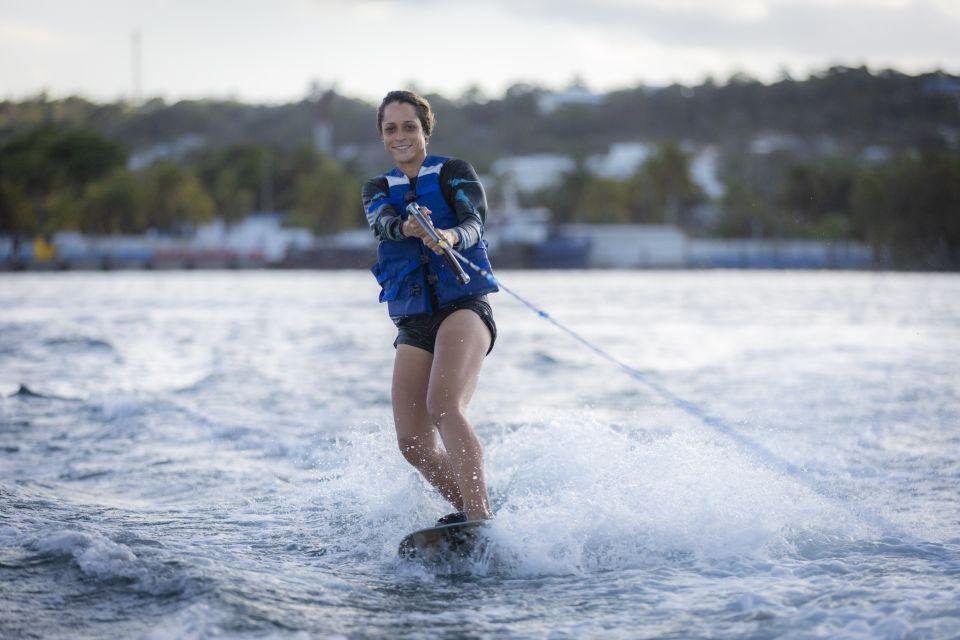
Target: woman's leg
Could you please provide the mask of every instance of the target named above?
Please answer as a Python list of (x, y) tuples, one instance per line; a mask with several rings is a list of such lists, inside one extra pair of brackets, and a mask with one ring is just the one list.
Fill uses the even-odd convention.
[(478, 382), (481, 367), (490, 345), (491, 336), (487, 327), (474, 311), (463, 309), (455, 312), (443, 321), (438, 331), (427, 390), (427, 414), (439, 431), (463, 500), (463, 508), (469, 519), (491, 517), (484, 474), (482, 448), (466, 417), (466, 409)]
[(418, 469), (428, 481), (458, 510), (463, 510), (463, 499), (447, 452), (437, 444), (436, 427), (431, 421), (427, 409), (427, 391), (431, 373), (433, 354), (410, 345), (400, 344), (396, 350), (392, 389), (392, 400), (398, 444), (405, 459)]

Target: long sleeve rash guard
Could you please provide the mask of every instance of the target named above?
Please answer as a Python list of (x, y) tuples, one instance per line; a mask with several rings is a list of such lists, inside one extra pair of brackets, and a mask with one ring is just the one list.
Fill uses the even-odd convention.
[[(487, 207), (485, 192), (473, 167), (465, 161), (452, 158), (444, 163), (439, 175), (440, 189), (447, 203), (454, 209), (459, 223), (453, 230), (457, 233), (459, 240), (454, 248), (460, 252), (477, 244), (482, 237)], [(386, 203), (367, 214), (367, 221), (379, 241), (399, 241), (405, 239), (400, 230), (402, 219), (392, 205)], [(381, 175), (367, 181), (362, 190), (362, 199), (365, 212), (375, 197), (389, 191), (386, 178)], [(416, 189), (416, 178), (411, 178), (411, 189)]]

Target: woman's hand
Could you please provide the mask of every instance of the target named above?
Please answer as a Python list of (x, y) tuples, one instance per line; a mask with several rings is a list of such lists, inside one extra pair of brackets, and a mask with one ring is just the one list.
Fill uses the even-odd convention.
[[(408, 217), (401, 225), (401, 230), (404, 236), (418, 238), (430, 249), (436, 254), (441, 255), (444, 250), (441, 245), (433, 241), (425, 229), (412, 217)], [(452, 247), (459, 241), (459, 237), (454, 231), (447, 229), (436, 229), (434, 226), (435, 231), (441, 236), (448, 245)], [(431, 211), (425, 207), (421, 206), (419, 210), (430, 220)]]
[[(446, 229), (435, 229), (439, 235), (443, 238), (447, 246), (452, 247), (458, 242), (459, 238), (457, 234), (454, 231)], [(443, 254), (444, 250), (444, 247), (430, 239), (424, 241), (428, 248), (429, 248), (439, 255)]]

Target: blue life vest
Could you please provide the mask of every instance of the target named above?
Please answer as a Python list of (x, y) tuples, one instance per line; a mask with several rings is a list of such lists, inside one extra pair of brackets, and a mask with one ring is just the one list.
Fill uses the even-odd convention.
[[(371, 269), (382, 289), (379, 298), (380, 302), (387, 302), (389, 315), (394, 318), (412, 315), (432, 313), (436, 310), (429, 291), (433, 288), (440, 308), (456, 301), (498, 291), (497, 287), (464, 264), (471, 279), (466, 285), (460, 285), (455, 274), (442, 257), (430, 250), (417, 238), (407, 238), (401, 241), (380, 241), (378, 248), (378, 262)], [(406, 205), (415, 202), (431, 211), (431, 220), (437, 229), (451, 229), (459, 223), (456, 213), (446, 201), (440, 188), (439, 175), (446, 157), (426, 156), (418, 175), (415, 193), (411, 193), (409, 178), (398, 168), (384, 174), (389, 190), (386, 200), (403, 219), (407, 218)], [(492, 273), (486, 249), (486, 243), (482, 238), (477, 244), (461, 252), (464, 257)], [(376, 206), (381, 206), (384, 200), (378, 200)]]

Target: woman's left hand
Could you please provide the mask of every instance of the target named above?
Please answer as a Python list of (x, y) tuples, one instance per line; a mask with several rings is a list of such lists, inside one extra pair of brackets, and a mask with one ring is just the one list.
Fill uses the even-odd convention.
[[(459, 239), (457, 235), (454, 231), (447, 229), (436, 229), (437, 233), (442, 237), (448, 246), (453, 247)], [(435, 253), (441, 255), (444, 251), (444, 247), (429, 238), (423, 240), (425, 245)]]
[[(410, 216), (403, 222), (402, 229), (402, 233), (408, 237), (417, 237), (430, 249), (436, 254), (441, 255), (444, 250), (442, 246), (431, 239), (427, 231), (421, 227), (419, 223)], [(444, 240), (448, 245), (452, 247), (459, 241), (459, 237), (457, 233), (448, 229), (438, 229), (434, 227), (436, 231)], [(422, 213), (430, 220), (431, 211), (425, 207), (420, 207)]]

